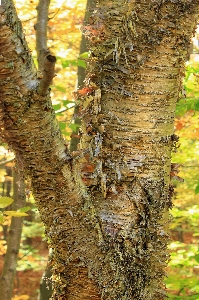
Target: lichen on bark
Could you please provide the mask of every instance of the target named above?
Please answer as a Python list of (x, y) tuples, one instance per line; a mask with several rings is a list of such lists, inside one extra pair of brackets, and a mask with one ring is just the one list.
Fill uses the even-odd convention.
[[(53, 249), (54, 291), (54, 300), (100, 299), (113, 300), (137, 299), (164, 299), (165, 295), (163, 281), (168, 254), (166, 250), (168, 239), (166, 231), (167, 223), (166, 216), (171, 205), (170, 192), (170, 166), (171, 150), (176, 139), (173, 132), (173, 121), (184, 68), (184, 60), (190, 39), (195, 26), (199, 11), (198, 1), (107, 1), (103, 0), (97, 1), (88, 25), (83, 29), (90, 42), (90, 56), (85, 89), (76, 93), (81, 103), (82, 127), (82, 136), (79, 151), (72, 153), (68, 151), (60, 132), (48, 91), (39, 94), (42, 81), (34, 66), (13, 7), (12, 0), (2, 4), (0, 19), (0, 50), (1, 110), (2, 134), (10, 146), (22, 159), (27, 174), (31, 177), (34, 195), (45, 227), (47, 240)], [(83, 97), (84, 90), (87, 94)]]
[[(171, 205), (170, 165), (171, 159), (171, 150), (173, 146), (175, 106), (181, 87), (185, 59), (190, 39), (195, 27), (197, 15), (196, 11), (197, 3), (180, 1), (122, 1), (98, 1), (89, 25), (84, 30), (90, 41), (90, 51), (89, 70), (86, 81), (89, 95), (82, 97), (82, 116), (83, 120), (81, 146), (85, 154), (83, 163), (92, 164), (94, 171), (84, 168), (84, 180), (93, 196), (93, 202), (100, 221), (105, 247), (108, 252), (106, 260), (115, 272), (114, 277), (110, 276), (110, 281), (106, 279), (106, 287), (103, 291), (103, 299), (163, 299), (165, 296), (162, 282), (165, 275), (164, 269), (168, 258), (167, 248), (168, 236), (165, 230), (169, 223), (165, 218)], [(104, 268), (98, 276), (100, 285), (104, 286), (104, 278), (108, 278), (109, 268)]]

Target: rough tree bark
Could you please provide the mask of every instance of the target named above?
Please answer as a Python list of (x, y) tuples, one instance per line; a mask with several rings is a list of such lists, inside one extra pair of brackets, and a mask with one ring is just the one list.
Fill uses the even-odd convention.
[[(50, 71), (38, 76), (35, 69), (11, 0), (3, 1), (0, 10), (0, 32), (1, 128), (3, 137), (23, 161), (26, 172), (32, 179), (34, 194), (45, 228), (49, 246), (53, 248), (54, 290), (54, 299), (67, 299), (71, 300), (88, 299), (126, 300), (133, 299), (165, 299), (163, 282), (164, 270), (168, 256), (166, 249), (167, 241), (167, 221), (165, 216), (171, 206), (170, 163), (171, 149), (175, 146), (176, 138), (173, 132), (173, 121), (184, 69), (184, 61), (199, 12), (199, 0), (149, 0), (137, 1), (101, 0), (97, 2), (89, 25), (85, 27), (85, 34), (89, 36), (91, 53), (85, 89), (76, 95), (82, 99), (82, 131), (81, 148), (78, 152), (70, 154), (65, 145), (50, 101), (48, 86), (53, 76), (53, 65), (56, 59), (48, 53), (44, 58), (44, 69)], [(81, 98), (83, 91), (88, 93)]]

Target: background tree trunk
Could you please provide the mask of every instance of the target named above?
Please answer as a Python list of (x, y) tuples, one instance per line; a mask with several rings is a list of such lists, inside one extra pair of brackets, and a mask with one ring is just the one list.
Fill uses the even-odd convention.
[[(79, 138), (77, 136), (79, 133), (79, 128), (76, 129), (76, 130), (72, 132), (70, 146), (70, 152), (75, 151), (77, 150), (77, 146), (79, 142)], [(85, 78), (85, 71), (86, 71), (82, 66), (78, 66), (77, 79), (77, 88), (80, 89), (83, 87), (83, 83)], [(94, 2), (96, 2), (93, 0), (88, 0), (87, 3), (84, 21), (84, 25), (88, 23), (91, 12), (92, 11), (95, 4)], [(87, 52), (88, 50), (87, 44), (88, 42), (83, 33), (82, 36), (80, 47), (80, 55), (83, 53)], [(79, 105), (76, 105), (74, 111), (74, 123), (79, 125), (80, 126), (81, 125), (81, 121), (79, 117), (78, 118), (79, 112)]]
[(55, 58), (48, 54), (44, 56), (44, 66), (50, 70), (41, 77), (36, 73), (11, 1), (9, 0), (0, 7), (1, 13), (0, 49), (1, 53), (0, 76), (2, 87), (0, 91), (1, 107), (2, 133), (9, 144), (22, 159), (27, 173), (31, 177), (34, 194), (45, 228), (49, 246), (53, 248), (53, 267), (54, 299), (60, 300), (99, 299), (114, 300), (145, 299), (152, 300), (165, 298), (163, 282), (164, 270), (168, 256), (166, 249), (168, 237), (166, 231), (168, 210), (171, 206), (170, 167), (171, 148), (175, 147), (176, 137), (173, 133), (173, 121), (184, 69), (184, 61), (191, 35), (194, 30), (199, 11), (198, 1), (158, 1), (151, 0), (137, 3), (133, 1), (98, 1), (89, 22), (84, 30), (90, 41), (90, 58), (85, 90), (76, 93), (81, 100), (82, 128), (81, 151), (71, 154), (66, 148), (58, 126), (48, 93), (48, 86), (52, 80)]
[(51, 298), (52, 294), (52, 267), (50, 263), (52, 254), (52, 250), (49, 250), (48, 260), (46, 268), (41, 279), (40, 285), (40, 289), (38, 297), (38, 300), (49, 300)]
[[(0, 279), (0, 300), (12, 300), (12, 295), (13, 287), (15, 276), (17, 265), (18, 254), (20, 246), (21, 237), (23, 222), (23, 217), (12, 217), (11, 224), (8, 232), (7, 247), (6, 255), (5, 256), (3, 269), (1, 278)], [(25, 206), (26, 202), (25, 189), (25, 184), (23, 176), (23, 172), (17, 163), (15, 167), (14, 173), (13, 187), (14, 191), (13, 196), (14, 200), (13, 205), (13, 210), (17, 210)]]

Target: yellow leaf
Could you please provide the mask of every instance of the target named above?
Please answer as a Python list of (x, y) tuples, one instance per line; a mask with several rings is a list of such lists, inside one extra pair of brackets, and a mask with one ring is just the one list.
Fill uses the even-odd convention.
[(4, 211), (4, 214), (9, 216), (18, 217), (27, 216), (29, 215), (24, 212), (14, 211)]

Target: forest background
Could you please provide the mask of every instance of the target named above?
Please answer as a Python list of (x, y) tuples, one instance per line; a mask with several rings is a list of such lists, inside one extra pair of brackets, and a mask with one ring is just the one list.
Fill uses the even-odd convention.
[[(186, 75), (184, 81), (184, 87), (181, 100), (177, 103), (175, 125), (176, 133), (180, 138), (180, 144), (177, 152), (173, 154), (174, 171), (172, 169), (171, 175), (175, 189), (174, 206), (171, 212), (173, 217), (170, 228), (171, 240), (169, 247), (171, 251), (171, 258), (168, 269), (168, 277), (166, 281), (169, 299), (199, 299), (199, 207), (198, 203), (199, 197), (199, 163), (198, 159), (199, 151), (199, 57), (199, 29), (193, 41), (193, 48), (187, 62)], [(83, 24), (86, 5), (86, 1), (78, 0), (61, 0), (57, 1), (51, 1), (48, 26), (48, 47), (57, 56), (56, 71), (56, 76), (51, 87), (51, 94), (55, 111), (60, 123), (60, 127), (67, 142), (77, 129), (79, 125), (74, 122), (73, 113), (75, 104), (74, 97), (74, 91), (77, 87), (77, 67), (85, 69), (87, 53), (80, 54), (80, 46), (82, 35), (80, 30)], [(27, 182), (27, 205), (31, 207), (27, 217), (25, 217), (13, 296), (13, 300), (36, 300), (39, 292), (39, 283), (47, 263), (48, 252), (44, 236), (44, 230), (40, 221), (37, 210), (34, 205), (34, 201)], [(19, 16), (22, 22), (27, 40), (36, 62), (35, 39), (35, 27), (37, 14), (36, 8), (38, 1), (32, 0), (28, 2), (24, 0), (15, 1)], [(10, 172), (14, 166), (13, 156), (6, 147), (6, 145), (0, 145), (0, 161), (10, 160), (6, 165), (2, 165), (0, 171), (1, 195), (13, 196), (10, 190), (13, 178)], [(0, 234), (0, 270), (2, 270), (4, 258), (6, 251), (6, 234), (12, 217), (5, 214)]]

